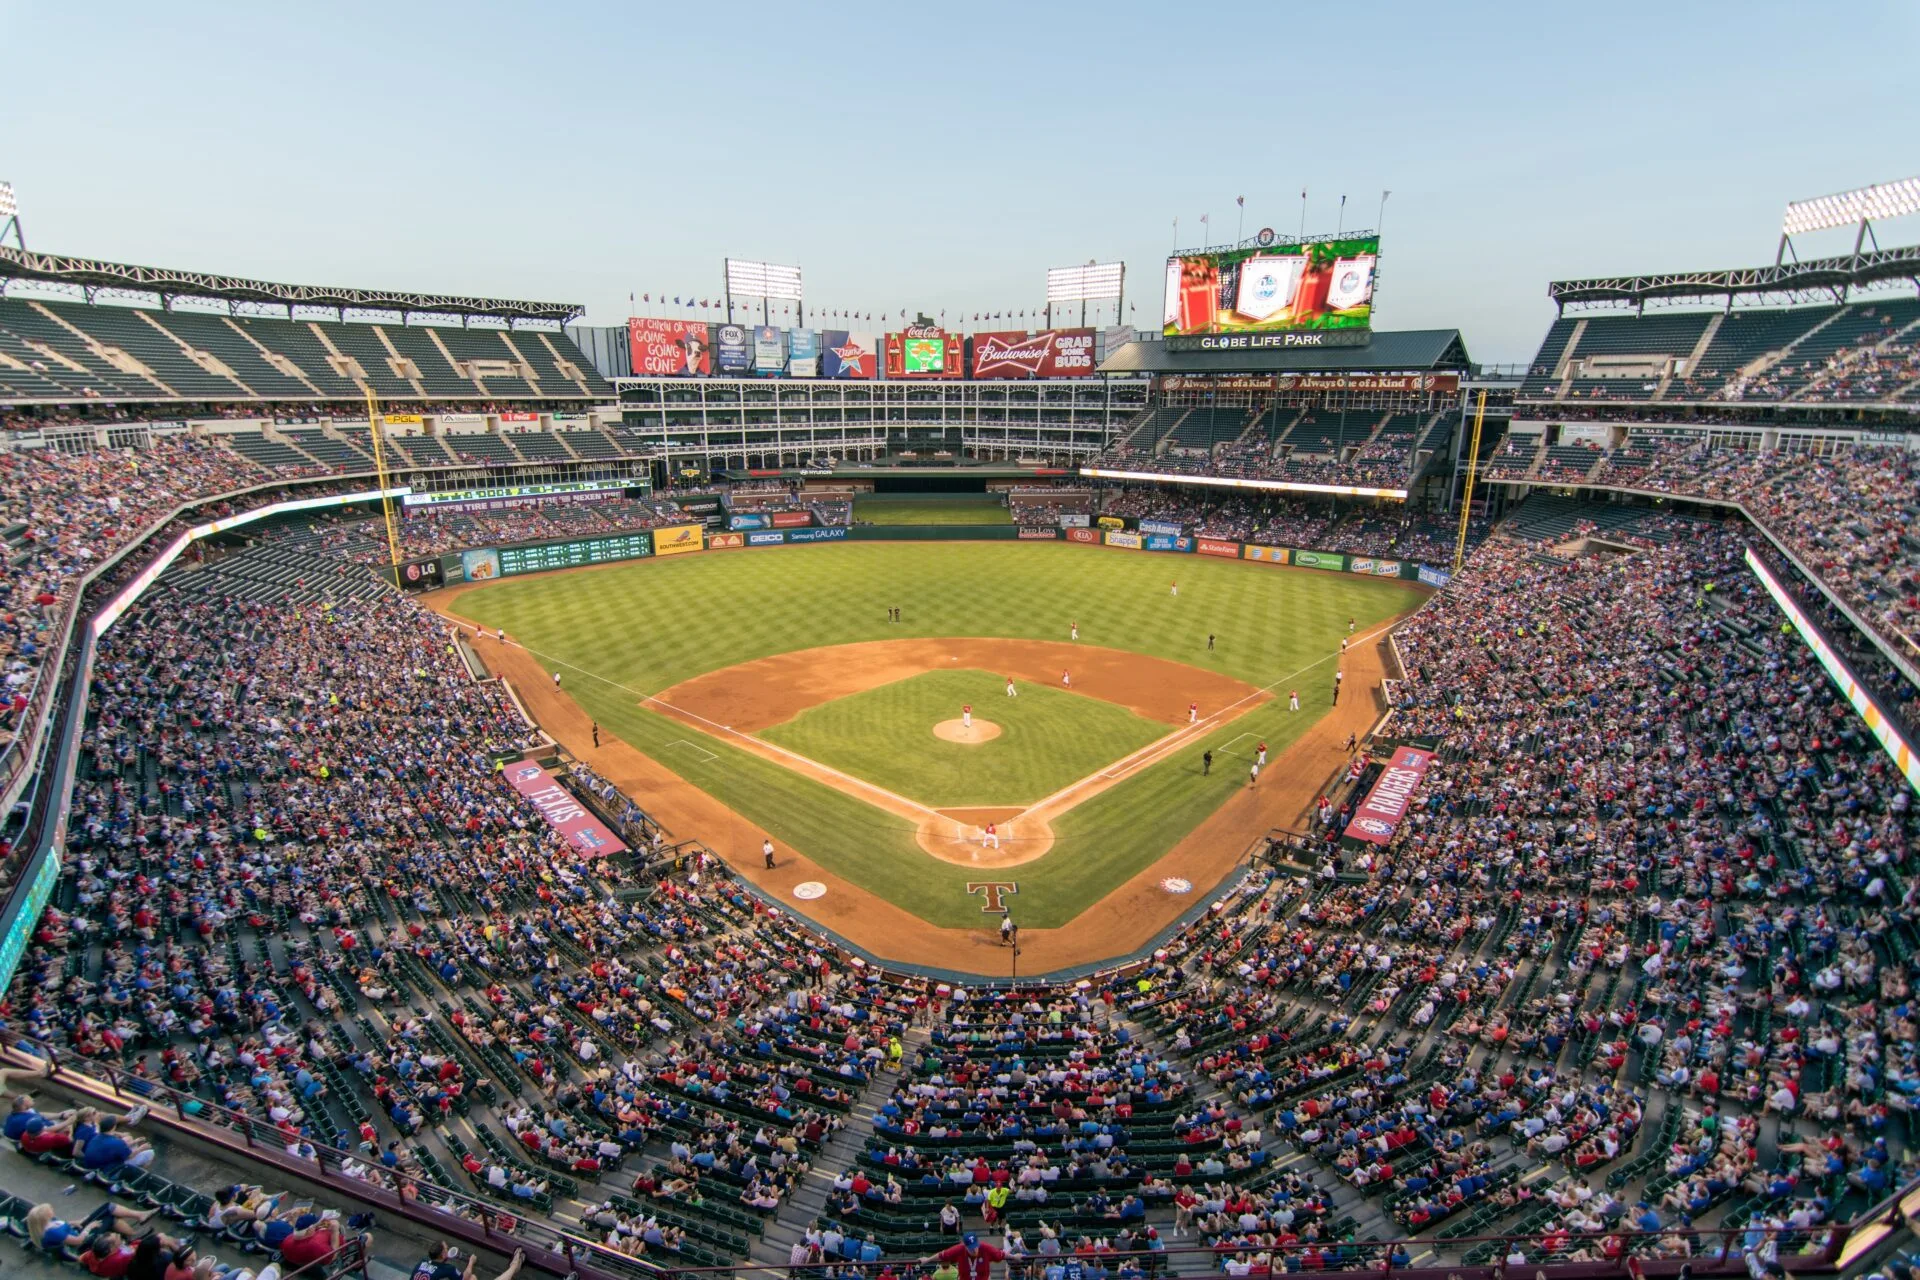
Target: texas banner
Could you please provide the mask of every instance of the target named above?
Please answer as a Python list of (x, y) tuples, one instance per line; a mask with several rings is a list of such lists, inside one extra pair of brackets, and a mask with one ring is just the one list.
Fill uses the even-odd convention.
[(559, 785), (543, 767), (529, 760), (507, 766), (505, 775), (509, 784), (535, 807), (552, 827), (562, 835), (574, 850), (587, 856), (603, 856), (624, 850), (626, 846), (567, 789)]
[(977, 379), (1002, 379), (1084, 377), (1093, 374), (1095, 331), (1090, 328), (1051, 330), (1034, 334), (1023, 332), (992, 332), (977, 334), (973, 337), (972, 376)]
[(877, 370), (877, 345), (873, 334), (838, 330), (822, 330), (820, 336), (819, 368), (821, 377), (831, 379), (873, 379)]

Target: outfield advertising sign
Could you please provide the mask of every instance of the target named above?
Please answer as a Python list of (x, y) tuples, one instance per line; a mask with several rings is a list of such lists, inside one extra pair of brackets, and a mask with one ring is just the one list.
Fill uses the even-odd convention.
[(755, 546), (779, 545), (787, 540), (787, 533), (780, 531), (769, 531), (767, 532), (755, 532), (747, 534), (747, 545)]
[(1100, 539), (1099, 531), (1086, 527), (1069, 527), (1064, 530), (1067, 541), (1089, 545), (1098, 543)]
[(1290, 563), (1289, 549), (1251, 544), (1244, 546), (1244, 555), (1247, 560), (1258, 561), (1280, 565), (1286, 565)]
[(1075, 513), (1068, 512), (1059, 514), (1059, 525), (1064, 528), (1077, 528), (1084, 529), (1089, 527), (1091, 523), (1091, 516), (1086, 513)]
[(745, 546), (745, 536), (737, 532), (713, 532), (708, 535), (707, 543), (708, 549), (740, 548)]
[(770, 523), (768, 516), (764, 514), (736, 514), (729, 515), (728, 526), (730, 530), (755, 530), (768, 528)]
[(1188, 537), (1164, 534), (1147, 534), (1143, 540), (1144, 550), (1160, 552), (1190, 552), (1193, 548), (1193, 540)]
[(1125, 522), (1121, 518), (1110, 516), (1100, 516), (1096, 522), (1101, 529), (1120, 530), (1125, 528)]
[(811, 513), (803, 511), (779, 511), (771, 514), (770, 523), (771, 527), (782, 528), (806, 527), (812, 523)]
[(1384, 560), (1361, 557), (1352, 557), (1347, 566), (1347, 572), (1387, 577), (1398, 577), (1401, 572), (1401, 562), (1394, 560)]
[(1343, 554), (1294, 549), (1292, 553), (1291, 562), (1297, 566), (1336, 571), (1343, 571), (1346, 567), (1347, 557)]
[(819, 528), (797, 529), (785, 532), (785, 536), (789, 542), (795, 543), (844, 540), (847, 535), (847, 528), (836, 526)]
[(1172, 536), (1180, 536), (1184, 531), (1184, 526), (1176, 523), (1154, 520), (1142, 519), (1137, 522), (1138, 531), (1144, 534), (1152, 534)]
[(1241, 544), (1237, 542), (1205, 538), (1198, 538), (1195, 549), (1201, 554), (1238, 559), (1241, 555)]
[(1108, 530), (1105, 535), (1105, 543), (1109, 546), (1133, 549), (1140, 549), (1143, 545), (1143, 539), (1141, 535), (1133, 532), (1121, 530)]
[(1057, 540), (1059, 531), (1052, 527), (1021, 527), (1018, 531), (1018, 540)]
[(1436, 587), (1445, 587), (1450, 583), (1451, 575), (1449, 571), (1422, 565), (1418, 569), (1417, 577), (1419, 582)]
[(659, 528), (652, 531), (653, 552), (659, 556), (669, 556), (702, 550), (704, 529), (700, 524)]

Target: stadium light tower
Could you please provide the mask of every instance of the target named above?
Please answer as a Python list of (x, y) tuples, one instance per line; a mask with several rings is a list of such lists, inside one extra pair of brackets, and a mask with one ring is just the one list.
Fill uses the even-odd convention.
[(1853, 253), (1857, 256), (1866, 240), (1872, 237), (1877, 251), (1877, 237), (1872, 236), (1871, 222), (1920, 212), (1920, 176), (1789, 203), (1783, 215), (1782, 232), (1775, 263), (1778, 267), (1792, 250), (1791, 238), (1797, 234), (1858, 224)]
[(1090, 260), (1083, 266), (1051, 268), (1047, 271), (1046, 322), (1048, 329), (1052, 327), (1052, 312), (1055, 304), (1077, 301), (1081, 304), (1080, 323), (1086, 324), (1086, 302), (1114, 298), (1116, 305), (1116, 324), (1123, 310), (1122, 303), (1124, 288), (1124, 262), (1100, 263)]
[(804, 327), (803, 294), (801, 270), (797, 267), (781, 266), (763, 262), (726, 258), (724, 262), (724, 278), (723, 293), (729, 324), (733, 319), (733, 299), (736, 294), (746, 298), (758, 297), (762, 303), (762, 325), (769, 323), (769, 299), (793, 300), (799, 324)]
[(23, 228), (18, 215), (17, 197), (13, 186), (10, 182), (0, 181), (0, 243), (4, 243), (10, 230), (17, 248), (25, 252)]

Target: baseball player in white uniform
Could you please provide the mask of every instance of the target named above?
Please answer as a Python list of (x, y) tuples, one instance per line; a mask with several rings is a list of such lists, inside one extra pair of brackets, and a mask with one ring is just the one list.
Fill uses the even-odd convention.
[(996, 825), (990, 822), (984, 827), (982, 841), (983, 847), (991, 847), (997, 850), (1000, 846)]
[(1296, 712), (1300, 709), (1299, 696), (1297, 691), (1290, 691), (1289, 696), (1289, 700), (1290, 710)]
[(1070, 638), (1073, 642), (1078, 640), (1078, 632), (1077, 621), (1070, 623)]
[(970, 730), (971, 726), (972, 710), (970, 704), (963, 705), (963, 728)]
[(1268, 750), (1267, 745), (1263, 740), (1258, 743), (1256, 763), (1261, 766), (1265, 766), (1267, 762), (1267, 756)]
[(1017, 689), (1013, 680), (1010, 676), (1006, 682), (1006, 696), (1010, 698), (1017, 697)]
[(1189, 709), (1189, 725), (1197, 724), (1197, 702), (1190, 702)]
[(1063, 670), (1062, 682), (1064, 687), (1071, 687), (1071, 677), (1070, 670)]
[(1177, 581), (1173, 581), (1170, 585), (1170, 592), (1171, 596), (1176, 597), (1178, 596), (1178, 586)]

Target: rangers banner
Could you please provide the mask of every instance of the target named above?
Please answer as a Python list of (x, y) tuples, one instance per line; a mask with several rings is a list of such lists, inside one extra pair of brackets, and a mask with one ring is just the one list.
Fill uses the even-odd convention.
[(976, 334), (973, 338), (972, 376), (977, 379), (1088, 377), (1094, 372), (1094, 330), (1090, 328), (1052, 330), (1033, 334), (1022, 332), (993, 332)]
[(1432, 753), (1403, 745), (1398, 749), (1354, 815), (1346, 830), (1346, 834), (1376, 845), (1384, 845), (1389, 842), (1403, 819), (1432, 759)]
[(653, 531), (654, 553), (659, 556), (669, 556), (702, 550), (704, 528), (700, 525), (659, 527)]
[(551, 826), (566, 839), (570, 847), (583, 855), (602, 856), (625, 850), (626, 846), (591, 813), (579, 799), (559, 784), (539, 765), (530, 761), (510, 765), (504, 771), (509, 784), (536, 808)]
[(634, 376), (706, 376), (712, 373), (711, 340), (706, 323), (652, 317), (632, 317), (629, 322), (630, 357)]
[(1205, 538), (1199, 538), (1197, 542), (1197, 553), (1225, 558), (1241, 558), (1241, 544), (1237, 542)]
[(829, 379), (871, 379), (876, 376), (877, 368), (875, 339), (872, 334), (835, 330), (820, 332), (820, 376)]

